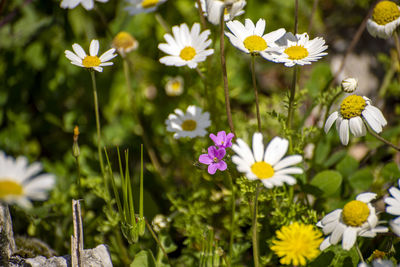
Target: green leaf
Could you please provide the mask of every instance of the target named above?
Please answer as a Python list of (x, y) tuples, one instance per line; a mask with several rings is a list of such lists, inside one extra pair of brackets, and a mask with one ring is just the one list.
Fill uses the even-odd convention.
[(372, 184), (374, 178), (372, 174), (372, 170), (369, 168), (364, 168), (360, 170), (359, 170), (352, 174), (349, 178), (349, 182), (352, 187), (360, 191), (365, 191), (369, 189)]
[(400, 172), (399, 168), (396, 163), (392, 162), (390, 163), (385, 165), (382, 169), (380, 173), (380, 174), (384, 179), (386, 181), (391, 182), (395, 182), (400, 176)]
[(310, 184), (318, 188), (323, 191), (323, 196), (330, 196), (334, 194), (340, 187), (342, 182), (342, 176), (339, 172), (331, 170), (327, 170), (321, 172), (314, 176)]
[(345, 150), (341, 150), (341, 151), (336, 152), (331, 156), (329, 157), (327, 161), (324, 162), (323, 166), (327, 168), (331, 167), (332, 166), (338, 162), (338, 161), (342, 160), (345, 156), (347, 152)]
[(330, 151), (331, 147), (329, 142), (326, 142), (320, 141), (316, 147), (315, 152), (315, 156), (314, 156), (316, 164), (323, 164), (325, 161)]
[(156, 264), (155, 259), (151, 251), (149, 250), (143, 250), (141, 251), (135, 255), (135, 257), (133, 261), (130, 265), (130, 267), (156, 267)]
[(358, 161), (352, 157), (348, 155), (346, 155), (336, 166), (336, 170), (340, 172), (343, 176), (344, 177), (348, 177), (356, 171), (359, 165)]

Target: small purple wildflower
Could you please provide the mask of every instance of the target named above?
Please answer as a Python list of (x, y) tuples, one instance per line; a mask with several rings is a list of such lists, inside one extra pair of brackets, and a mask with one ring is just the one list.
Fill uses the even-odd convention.
[(227, 148), (232, 146), (232, 144), (231, 140), (233, 139), (234, 135), (233, 133), (226, 134), (226, 132), (224, 131), (219, 131), (217, 134), (217, 136), (211, 133), (209, 136), (212, 141), (214, 142), (217, 147), (222, 148)]
[(208, 173), (212, 175), (215, 174), (215, 173), (218, 168), (221, 172), (227, 169), (227, 164), (222, 160), (226, 153), (226, 152), (225, 148), (218, 148), (214, 146), (210, 146), (208, 149), (208, 154), (204, 154), (200, 155), (199, 160), (199, 162), (208, 165)]

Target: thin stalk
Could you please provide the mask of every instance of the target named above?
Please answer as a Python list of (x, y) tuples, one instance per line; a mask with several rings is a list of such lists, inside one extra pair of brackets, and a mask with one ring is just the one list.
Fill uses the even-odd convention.
[[(196, 0), (198, 8), (197, 8), (199, 13), (200, 21), (203, 29), (207, 29), (206, 22), (203, 10), (201, 3), (201, 1), (200, 0)], [(205, 3), (207, 5), (205, 0), (204, 4)]]
[(259, 185), (257, 183), (257, 186), (255, 194), (253, 206), (252, 227), (252, 234), (253, 252), (254, 266), (257, 267), (259, 266), (259, 260), (258, 241), (257, 225), (258, 205), (258, 197), (260, 189)]
[(231, 197), (231, 222), (230, 233), (229, 252), (229, 258), (227, 262), (228, 267), (232, 266), (231, 265), (233, 248), (234, 235), (235, 217), (235, 191), (231, 174), (230, 174), (229, 170), (227, 170), (228, 178), (231, 189), (232, 194)]
[(234, 129), (233, 121), (232, 119), (230, 103), (229, 96), (228, 80), (227, 75), (226, 62), (225, 57), (224, 36), (224, 17), (222, 13), (221, 17), (220, 26), (220, 49), (221, 63), (223, 78), (224, 85), (225, 101), (226, 111), (228, 120), (229, 128), (230, 126), (230, 131), (236, 135)]
[(313, 21), (315, 13), (317, 9), (319, 0), (314, 0), (312, 9), (309, 22), (307, 33), (310, 34), (312, 29)]
[(259, 106), (258, 92), (256, 79), (255, 72), (255, 55), (251, 55), (251, 68), (253, 85), (255, 97), (256, 103), (257, 120), (258, 128), (258, 132), (261, 132), (261, 122)]
[(156, 12), (155, 17), (157, 21), (164, 30), (165, 32), (170, 33), (170, 27), (167, 23), (159, 13), (157, 13)]
[(343, 91), (342, 90), (338, 92), (331, 100), (328, 104), (327, 107), (325, 115), (323, 122), (325, 123), (329, 115), (329, 111), (335, 100), (341, 95)]
[(204, 86), (204, 105), (205, 107), (208, 103), (209, 104), (208, 90), (208, 86), (206, 77), (201, 71), (198, 67), (195, 69), (201, 79)]
[(361, 252), (357, 241), (356, 240), (355, 245), (356, 249), (360, 259), (362, 263), (365, 263), (365, 261)]
[(298, 68), (297, 70), (297, 65), (295, 65), (293, 71), (293, 76), (292, 81), (289, 98), (288, 114), (287, 121), (287, 128), (290, 130), (292, 126), (293, 115), (294, 103), (296, 86), (297, 78), (297, 74)]
[(144, 166), (143, 159), (143, 144), (141, 144), (141, 160), (140, 179), (140, 191), (139, 216), (140, 221), (139, 226), (139, 232), (143, 235), (145, 231), (145, 227), (143, 223), (144, 214), (143, 209), (144, 204), (143, 199), (144, 198), (143, 193), (143, 164)]
[(149, 231), (156, 242), (162, 251), (167, 260), (170, 265), (171, 266), (172, 266), (171, 261), (170, 263), (169, 258), (165, 250), (157, 236), (154, 232), (149, 223), (147, 220), (148, 219), (145, 219), (145, 223)]
[(103, 158), (101, 148), (101, 130), (99, 114), (98, 99), (97, 93), (97, 89), (95, 77), (95, 74), (93, 70), (90, 71), (92, 81), (93, 91), (94, 100), (95, 112), (96, 121), (97, 137), (98, 157), (99, 155), (100, 166), (104, 181), (106, 184), (106, 179), (105, 175)]
[(395, 29), (393, 37), (395, 41), (395, 43), (398, 59), (398, 64), (400, 64), (400, 46), (399, 37), (397, 32)]
[(369, 132), (369, 133), (382, 142), (389, 146), (398, 151), (400, 151), (400, 147), (395, 145), (378, 134), (370, 128), (368, 124), (367, 124), (364, 119), (364, 122)]
[(294, 35), (296, 35), (298, 31), (298, 0), (295, 0), (295, 7), (294, 22)]
[(78, 192), (78, 196), (80, 197), (84, 197), (82, 196), (81, 181), (81, 175), (80, 166), (79, 157), (75, 157), (77, 170), (77, 180)]

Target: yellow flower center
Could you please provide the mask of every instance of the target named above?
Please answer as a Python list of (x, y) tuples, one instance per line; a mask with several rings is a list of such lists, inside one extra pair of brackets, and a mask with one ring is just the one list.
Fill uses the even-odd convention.
[(213, 158), (214, 163), (220, 162), (219, 161), (217, 157), (216, 157)]
[(267, 179), (273, 176), (274, 175), (274, 171), (273, 167), (269, 164), (263, 161), (259, 162), (255, 162), (251, 167), (251, 171), (260, 179)]
[(370, 213), (370, 211), (367, 204), (361, 201), (355, 200), (353, 200), (345, 205), (342, 212), (342, 218), (345, 223), (346, 224), (350, 226), (357, 227), (361, 226), (362, 224), (366, 222)]
[(319, 247), (323, 239), (322, 234), (319, 230), (315, 229), (313, 225), (306, 225), (296, 222), (288, 226), (283, 226), (280, 230), (276, 231), (276, 239), (272, 241), (273, 245), (272, 244), (271, 249), (277, 256), (281, 257), (280, 264), (297, 266), (302, 265), (306, 265), (306, 260), (312, 260), (318, 256), (320, 252)]
[(378, 249), (374, 250), (372, 255), (374, 259), (383, 259), (386, 255), (387, 254), (383, 251), (377, 250)]
[(119, 32), (115, 37), (113, 40), (113, 47), (115, 47), (117, 49), (126, 50), (134, 47), (136, 43), (136, 41), (132, 36), (132, 35), (127, 32)]
[(268, 48), (267, 42), (261, 37), (257, 35), (253, 35), (248, 37), (243, 41), (244, 46), (252, 53), (256, 52), (263, 51)]
[(224, 10), (224, 15), (228, 15), (229, 13), (228, 9), (226, 7)]
[(158, 4), (159, 0), (143, 0), (141, 4), (143, 8), (150, 8), (156, 6)]
[(196, 121), (189, 119), (190, 120), (185, 120), (182, 124), (181, 126), (184, 131), (191, 131), (195, 130), (197, 125)]
[(400, 16), (400, 11), (398, 7), (394, 2), (388, 1), (380, 1), (375, 7), (373, 11), (372, 18), (377, 24), (381, 25), (385, 25), (399, 18)]
[(1, 180), (0, 183), (0, 199), (2, 199), (8, 196), (18, 196), (23, 195), (23, 189), (21, 185), (13, 181), (9, 180)]
[(100, 59), (96, 56), (86, 56), (82, 61), (83, 66), (87, 68), (96, 67), (100, 65), (101, 63)]
[(343, 118), (348, 119), (355, 117), (360, 116), (366, 105), (366, 101), (361, 96), (355, 95), (350, 95), (343, 100), (340, 106), (340, 112)]
[(178, 81), (174, 81), (173, 83), (172, 81), (171, 87), (173, 91), (179, 91), (181, 87), (181, 83)]
[(302, 46), (296, 45), (294, 46), (292, 46), (285, 49), (284, 52), (285, 53), (288, 55), (289, 59), (294, 60), (299, 60), (305, 58), (309, 55), (308, 50)]
[(196, 50), (194, 48), (190, 46), (185, 46), (187, 47), (184, 47), (181, 51), (179, 56), (184, 60), (188, 61), (192, 60), (195, 56), (196, 54)]

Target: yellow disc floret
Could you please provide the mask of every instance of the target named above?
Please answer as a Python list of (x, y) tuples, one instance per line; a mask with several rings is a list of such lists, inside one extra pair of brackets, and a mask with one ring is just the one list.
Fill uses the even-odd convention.
[(9, 180), (0, 180), (0, 199), (3, 199), (9, 196), (19, 196), (23, 195), (23, 189), (21, 185), (13, 181)]
[(274, 171), (273, 167), (269, 164), (263, 161), (259, 162), (255, 162), (251, 167), (251, 171), (260, 179), (266, 179), (271, 177), (274, 175)]
[(82, 61), (83, 66), (87, 68), (96, 67), (100, 65), (101, 63), (100, 59), (96, 56), (86, 56)]
[(196, 121), (189, 119), (190, 120), (186, 120), (182, 123), (181, 128), (182, 126), (182, 130), (187, 131), (191, 131), (195, 130), (197, 125)]
[(375, 7), (373, 11), (372, 18), (377, 24), (381, 25), (385, 25), (399, 18), (400, 16), (400, 11), (398, 7), (394, 2), (390, 1), (380, 1)]
[(272, 241), (273, 245), (270, 250), (274, 251), (277, 256), (281, 257), (280, 264), (297, 266), (302, 265), (306, 265), (306, 260), (312, 260), (318, 256), (320, 252), (319, 247), (323, 239), (322, 237), (322, 233), (318, 230), (312, 225), (307, 225), (296, 222), (288, 226), (283, 226), (280, 230), (276, 231), (276, 239)]
[(299, 60), (305, 58), (309, 55), (308, 50), (302, 46), (296, 45), (294, 46), (292, 46), (285, 49), (284, 52), (285, 53), (288, 55), (289, 59), (294, 60)]
[(254, 35), (247, 37), (243, 42), (244, 45), (246, 49), (247, 49), (252, 53), (256, 52), (263, 51), (268, 48), (267, 42), (261, 37), (257, 35)]
[(143, 0), (141, 4), (143, 8), (150, 8), (156, 6), (158, 4), (159, 0)]
[(183, 59), (183, 60), (188, 61), (192, 60), (195, 56), (196, 55), (196, 51), (193, 47), (189, 46), (185, 46), (181, 51), (179, 56)]
[(355, 227), (359, 227), (364, 223), (366, 222), (370, 213), (370, 212), (369, 208), (367, 204), (361, 201), (355, 200), (353, 200), (345, 205), (342, 212), (342, 218), (344, 222), (346, 225)]
[(366, 102), (363, 97), (356, 95), (350, 95), (343, 100), (340, 106), (340, 112), (343, 118), (348, 119), (355, 117), (360, 116), (366, 105)]

